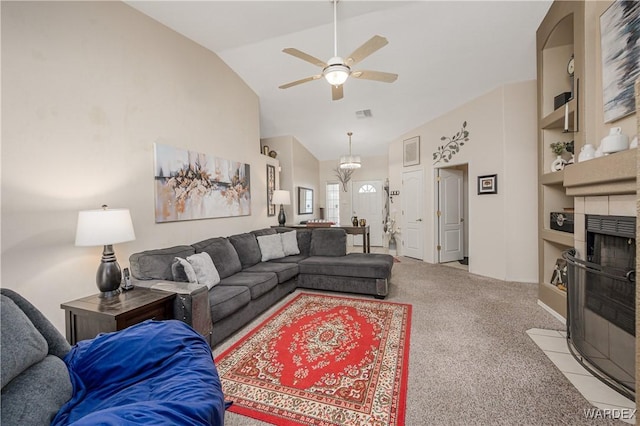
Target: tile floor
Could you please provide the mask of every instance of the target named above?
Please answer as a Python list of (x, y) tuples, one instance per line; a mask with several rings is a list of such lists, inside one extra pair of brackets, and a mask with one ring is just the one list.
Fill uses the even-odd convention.
[(635, 402), (631, 401), (609, 387), (596, 378), (577, 362), (568, 350), (566, 339), (566, 332), (540, 329), (531, 329), (526, 332), (532, 340), (538, 345), (556, 366), (590, 403), (604, 412), (607, 411), (619, 416), (618, 419), (630, 424), (635, 424), (635, 415), (631, 418), (624, 418), (629, 414), (633, 413), (636, 407)]

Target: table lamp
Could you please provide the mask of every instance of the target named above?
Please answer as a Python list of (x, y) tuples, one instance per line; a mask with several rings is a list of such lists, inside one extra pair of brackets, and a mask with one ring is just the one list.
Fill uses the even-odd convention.
[(96, 275), (97, 286), (100, 291), (100, 297), (106, 298), (118, 295), (122, 277), (121, 270), (116, 258), (112, 245), (119, 243), (135, 240), (135, 236), (129, 209), (110, 209), (104, 204), (101, 209), (80, 211), (78, 215), (75, 246), (104, 246), (100, 265)]
[(284, 210), (283, 205), (291, 205), (290, 198), (290, 192), (286, 190), (274, 190), (272, 198), (272, 204), (280, 204), (280, 209), (278, 217), (278, 221), (280, 226), (285, 226), (286, 218)]

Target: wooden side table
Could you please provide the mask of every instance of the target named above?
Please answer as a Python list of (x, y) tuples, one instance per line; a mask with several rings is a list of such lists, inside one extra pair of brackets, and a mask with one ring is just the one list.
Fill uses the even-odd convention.
[(117, 331), (149, 319), (164, 320), (173, 318), (173, 301), (175, 297), (175, 293), (137, 288), (135, 288), (111, 298), (101, 298), (97, 294), (61, 304), (61, 308), (65, 310), (65, 317), (66, 337), (70, 344), (74, 345), (79, 341), (96, 337), (99, 333)]

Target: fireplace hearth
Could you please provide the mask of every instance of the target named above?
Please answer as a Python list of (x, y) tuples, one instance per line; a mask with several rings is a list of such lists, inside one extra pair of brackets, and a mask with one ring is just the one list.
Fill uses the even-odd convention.
[(625, 396), (635, 400), (635, 306), (635, 217), (586, 215), (586, 260), (577, 258), (574, 249), (563, 253), (568, 265), (568, 277), (567, 298), (568, 302), (567, 329), (567, 338), (571, 352), (581, 364), (604, 382)]

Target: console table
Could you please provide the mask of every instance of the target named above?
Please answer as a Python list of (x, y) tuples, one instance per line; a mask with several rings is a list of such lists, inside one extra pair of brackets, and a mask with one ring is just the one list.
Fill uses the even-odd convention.
[[(317, 225), (285, 225), (285, 227), (290, 228), (332, 228), (343, 229), (347, 234), (358, 235), (363, 235), (363, 253), (370, 253), (370, 229), (369, 225), (361, 226), (342, 226), (338, 225), (324, 226), (315, 224)], [(271, 226), (275, 228), (279, 226)]]

